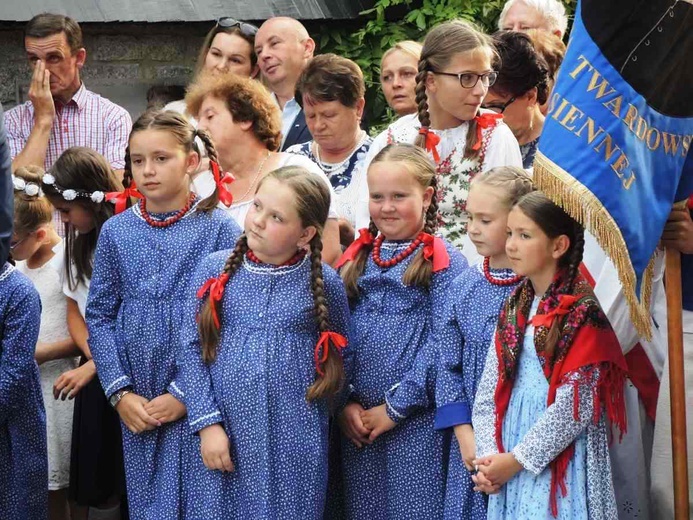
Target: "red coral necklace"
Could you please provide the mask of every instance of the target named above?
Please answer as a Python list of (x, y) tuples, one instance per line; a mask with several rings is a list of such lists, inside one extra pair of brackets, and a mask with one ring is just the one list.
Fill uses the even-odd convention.
[(157, 220), (153, 219), (146, 209), (146, 199), (141, 199), (139, 202), (139, 208), (143, 218), (151, 227), (162, 228), (169, 227), (183, 218), (190, 209), (195, 199), (195, 194), (191, 193), (185, 206), (174, 215), (163, 220)]
[(491, 274), (490, 269), (490, 258), (485, 256), (483, 263), (483, 272), (486, 279), (492, 284), (500, 286), (508, 286), (513, 285), (520, 282), (524, 277), (520, 275), (517, 275), (511, 278), (504, 279), (496, 278)]
[(375, 264), (382, 268), (388, 268), (396, 265), (412, 254), (422, 242), (423, 232), (420, 232), (408, 247), (389, 260), (382, 260), (380, 256), (380, 252), (384, 237), (382, 234), (375, 239), (372, 252), (372, 258)]

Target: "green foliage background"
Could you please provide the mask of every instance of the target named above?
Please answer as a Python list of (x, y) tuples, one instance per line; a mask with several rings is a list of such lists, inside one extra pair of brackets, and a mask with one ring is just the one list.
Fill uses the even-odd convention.
[[(452, 19), (461, 18), (474, 22), (482, 29), (490, 34), (496, 30), (497, 22), (505, 0), (376, 0), (373, 8), (362, 12), (355, 26), (350, 25), (345, 27), (323, 26), (315, 39), (321, 53), (331, 52), (351, 59), (357, 63), (363, 71), (367, 87), (366, 102), (366, 119), (371, 127), (371, 133), (376, 132), (391, 121), (395, 117), (386, 103), (379, 84), (380, 62), (383, 53), (397, 42), (408, 39), (422, 41), (428, 29), (439, 23)], [(576, 0), (561, 0), (566, 6), (570, 20), (575, 8)]]

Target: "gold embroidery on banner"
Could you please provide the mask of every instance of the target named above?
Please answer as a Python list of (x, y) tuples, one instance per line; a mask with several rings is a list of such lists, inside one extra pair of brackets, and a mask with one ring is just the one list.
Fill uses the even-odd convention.
[(537, 187), (592, 233), (616, 267), (630, 311), (631, 318), (639, 334), (650, 341), (651, 335), (650, 304), (654, 271), (654, 255), (650, 259), (643, 275), (640, 294), (636, 294), (636, 275), (624, 239), (616, 222), (596, 196), (580, 182), (537, 150), (533, 170), (533, 179)]

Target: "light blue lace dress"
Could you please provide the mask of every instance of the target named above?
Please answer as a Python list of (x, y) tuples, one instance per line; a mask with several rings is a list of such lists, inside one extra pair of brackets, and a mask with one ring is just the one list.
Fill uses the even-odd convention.
[[(607, 435), (603, 414), (597, 425), (593, 423), (593, 401), (589, 384), (579, 386), (579, 420), (575, 420), (573, 414), (573, 385), (565, 384), (558, 389), (555, 401), (551, 406), (546, 406), (549, 386), (536, 353), (534, 342), (534, 327), (528, 326), (519, 358), (514, 386), (503, 424), (502, 437), (504, 447), (513, 453), (524, 469), (504, 485), (498, 494), (489, 496), (488, 520), (505, 519), (510, 520), (553, 519), (550, 510), (551, 461), (574, 441), (575, 451), (566, 473), (567, 496), (558, 495), (558, 520), (617, 519), (617, 514), (611, 478)], [(490, 348), (484, 372), (478, 390), (472, 418), (477, 446), (477, 456), (481, 457), (497, 452), (494, 434), (494, 396), (498, 375), (498, 363), (495, 348)], [(536, 312), (539, 300), (535, 298), (530, 313), (530, 319)], [(599, 376), (595, 370), (593, 381)]]

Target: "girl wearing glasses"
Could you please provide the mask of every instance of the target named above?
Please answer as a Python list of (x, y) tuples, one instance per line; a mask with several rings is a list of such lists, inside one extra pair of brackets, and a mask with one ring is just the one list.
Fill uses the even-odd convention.
[(494, 39), (500, 58), (501, 65), (496, 82), (490, 87), (482, 107), (503, 115), (504, 120), (515, 136), (519, 144), (524, 168), (528, 170), (532, 167), (544, 121), (544, 116), (541, 111), (541, 106), (546, 102), (548, 95), (548, 68), (544, 59), (535, 49), (529, 37), (521, 32), (503, 31), (495, 34)]
[[(245, 77), (255, 78), (259, 71), (257, 64), (257, 57), (254, 50), (255, 35), (258, 30), (256, 26), (227, 17), (219, 18), (216, 25), (209, 31), (200, 50), (195, 70), (195, 77), (203, 71), (222, 74), (227, 73), (232, 73)], [(194, 120), (186, 111), (185, 100), (179, 100), (170, 103), (163, 108), (167, 110), (172, 110), (187, 116), (196, 127)]]
[[(502, 123), (502, 116), (481, 109), (481, 103), (497, 75), (492, 66), (496, 53), (490, 38), (465, 21), (452, 21), (433, 28), (426, 37), (418, 66), (416, 93), (418, 112), (399, 119), (375, 139), (366, 161), (366, 169), (375, 155), (388, 144), (398, 142), (414, 143), (427, 150), (435, 162), (439, 186), (440, 233), (452, 244), (461, 249), (466, 235), (467, 221), (465, 207), (470, 182), (475, 174), (497, 166), (522, 166), (521, 157), (517, 143), (508, 127)], [(356, 224), (359, 228), (366, 227), (368, 194), (361, 193)]]

